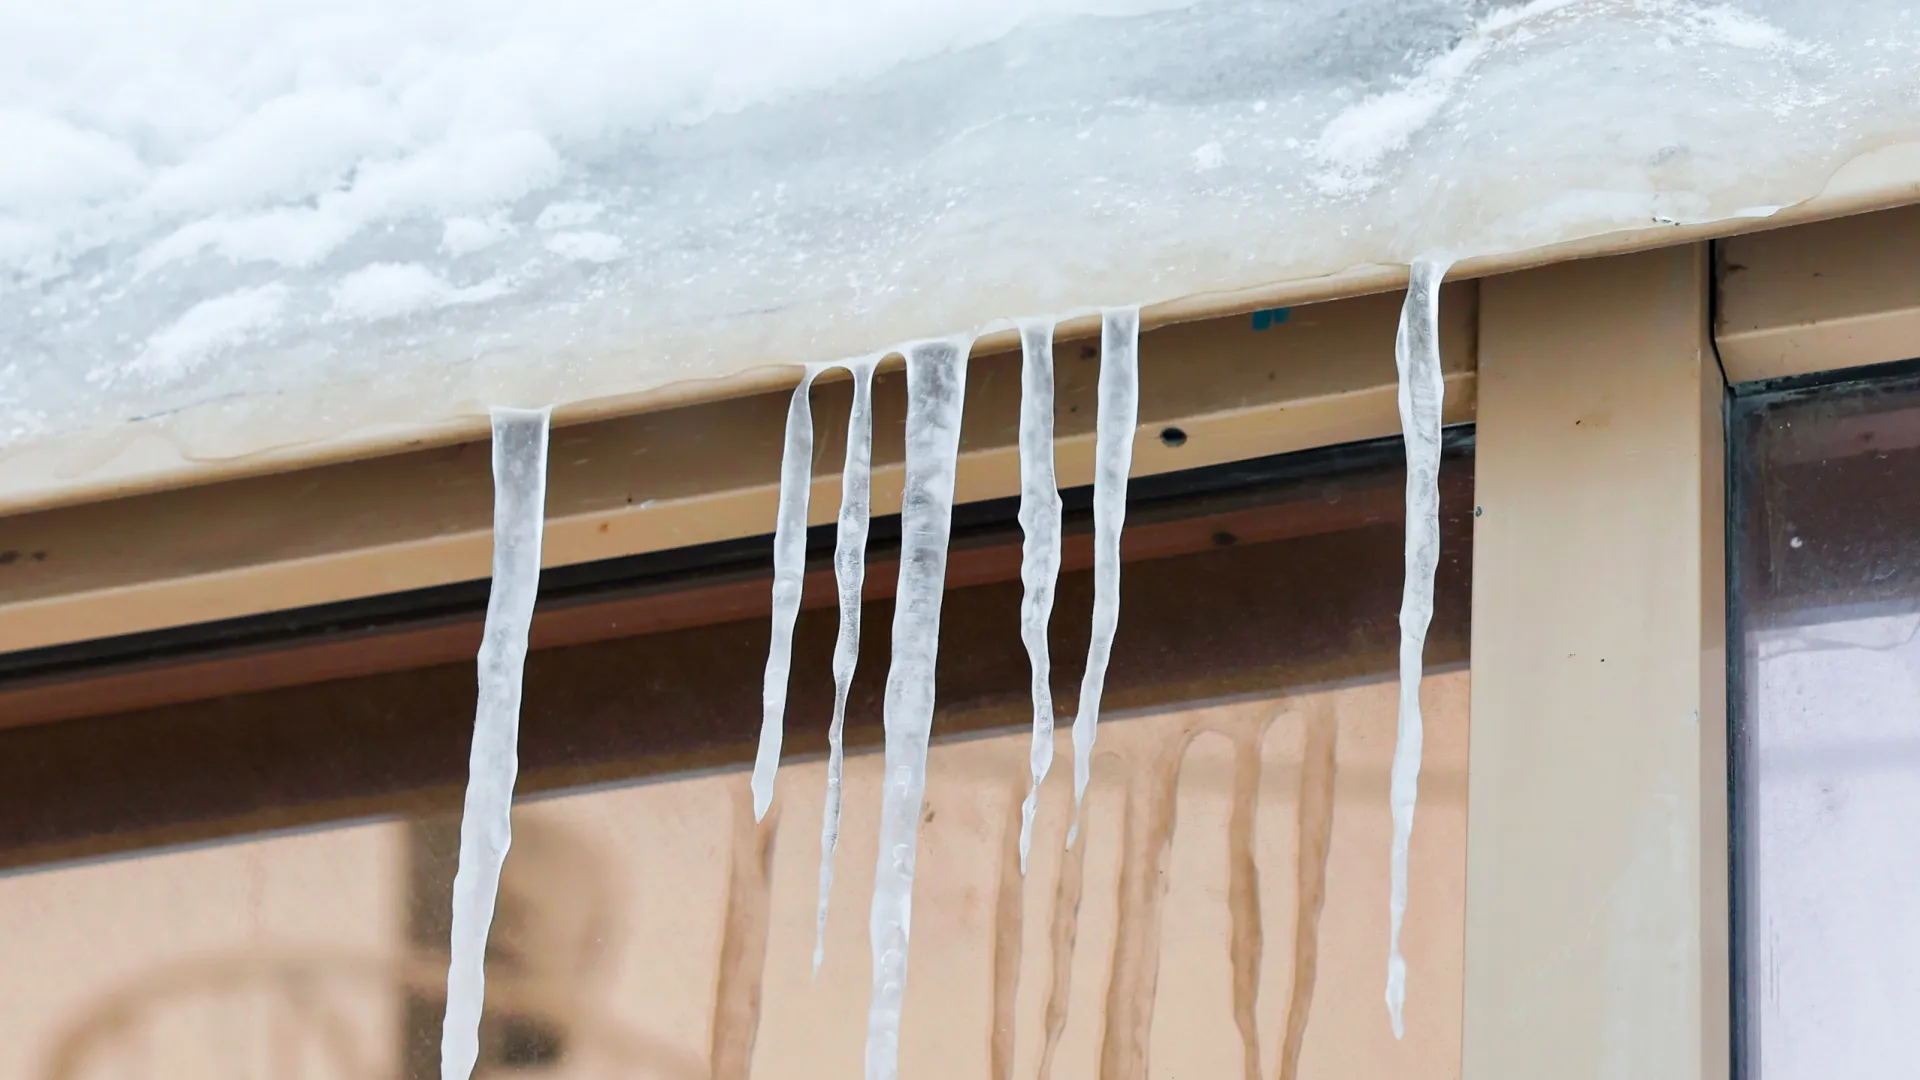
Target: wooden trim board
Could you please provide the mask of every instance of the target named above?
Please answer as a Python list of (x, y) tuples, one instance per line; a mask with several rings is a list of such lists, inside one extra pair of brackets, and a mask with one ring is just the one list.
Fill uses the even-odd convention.
[[(487, 576), (491, 546), (489, 452), (485, 441), (0, 518), (0, 653), (481, 579)], [(1143, 334), (1141, 408), (1133, 472), (1148, 475), (1396, 434), (1398, 430), (1393, 344), (1401, 297), (1381, 294), (1269, 314), (1182, 324)], [(778, 391), (556, 428), (551, 447), (546, 564), (567, 565), (770, 533), (788, 392)], [(1018, 354), (976, 355), (970, 376), (958, 487), (961, 502), (1017, 494)], [(1066, 340), (1057, 345), (1057, 469), (1063, 487), (1091, 483), (1098, 348), (1087, 340)], [(844, 377), (815, 386), (816, 469), (810, 509), (815, 524), (834, 520), (851, 387)], [(1472, 419), (1477, 287), (1466, 283), (1448, 287), (1442, 310), (1450, 421)], [(874, 514), (897, 511), (901, 479), (904, 373), (882, 373), (875, 385)], [(1186, 436), (1176, 447), (1161, 437), (1172, 426)]]

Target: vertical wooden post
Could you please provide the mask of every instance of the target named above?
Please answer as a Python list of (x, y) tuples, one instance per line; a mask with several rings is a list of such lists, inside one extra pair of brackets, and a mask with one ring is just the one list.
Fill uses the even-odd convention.
[(1464, 1053), (1466, 1080), (1723, 1080), (1728, 1074), (1728, 957), (1722, 379), (1708, 336), (1709, 258), (1703, 244), (1554, 266), (1483, 281), (1479, 380)]

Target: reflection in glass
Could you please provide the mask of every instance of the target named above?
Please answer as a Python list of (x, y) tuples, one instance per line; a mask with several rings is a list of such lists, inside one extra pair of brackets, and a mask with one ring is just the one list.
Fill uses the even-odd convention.
[(1896, 378), (1754, 396), (1737, 401), (1734, 420), (1736, 630), (1736, 894), (1738, 1047), (1748, 1076), (1777, 1080), (1906, 1078), (1914, 1075), (1911, 1020), (1920, 1009), (1920, 924), (1912, 916), (1920, 891), (1920, 625), (1920, 395), (1911, 381)]
[[(1446, 535), (1425, 699), (1430, 725), (1406, 946), (1412, 972), (1406, 1041), (1393, 1040), (1378, 992), (1387, 929), (1388, 773), (1394, 738), (1401, 476), (1377, 458), (1180, 499), (1141, 498), (1130, 519), (1122, 619), (1082, 840), (1067, 851), (1072, 775), (1056, 769), (1042, 792), (1030, 873), (1018, 873), (1019, 809), (1028, 785), (1027, 673), (1018, 628), (1018, 530), (963, 532), (954, 554), (903, 1041), (903, 1072), (922, 1077), (1454, 1077), (1459, 1067), (1466, 779), (1470, 459), (1456, 452), (1445, 470)], [(439, 625), (371, 634), (361, 673), (0, 732), (0, 992), (0, 1080), (186, 1076), (429, 1080), (436, 1075), (457, 806), (474, 685), (470, 655), (431, 661)], [(849, 710), (844, 844), (819, 980), (811, 972), (834, 610), (830, 570), (798, 622), (788, 758), (766, 823), (755, 824), (748, 784), (767, 618), (729, 598), (767, 595), (762, 571), (604, 593), (545, 610), (529, 665), (521, 799), (490, 946), (480, 1076), (726, 1078), (858, 1075), (870, 981), (866, 915), (877, 843), (879, 698), (889, 600), (868, 601), (869, 638)], [(1070, 519), (1053, 645), (1057, 657), (1084, 655), (1091, 595), (1087, 535)], [(209, 684), (250, 674), (215, 657), (190, 670)], [(1060, 664), (1060, 708), (1070, 711), (1078, 664)]]

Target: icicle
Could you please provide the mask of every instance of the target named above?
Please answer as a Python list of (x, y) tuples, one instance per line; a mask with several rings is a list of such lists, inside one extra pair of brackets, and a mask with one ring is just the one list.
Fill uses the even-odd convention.
[(541, 562), (550, 411), (497, 408), (492, 411), (492, 463), (495, 487), (492, 583), (478, 662), (479, 691), (453, 892), (447, 998), (441, 1049), (441, 1080), (469, 1080), (478, 1057), (478, 1032), (484, 993), (484, 960), (501, 871), (511, 840), (510, 809), (517, 768), (517, 740), (524, 663)]
[(809, 366), (791, 397), (786, 423), (774, 544), (774, 574), (770, 645), (764, 673), (762, 697), (763, 716), (751, 785), (756, 821), (763, 819), (771, 803), (783, 738), (783, 719), (790, 671), (792, 636), (803, 592), (813, 436), (809, 399), (810, 387), (819, 369)]
[(1079, 812), (1090, 778), (1091, 758), (1107, 667), (1119, 617), (1120, 547), (1138, 406), (1138, 308), (1122, 308), (1103, 311), (1101, 340), (1102, 354), (1099, 376), (1094, 494), (1095, 590), (1092, 633), (1073, 732), (1075, 755), (1075, 817), (1066, 842), (1071, 846), (1077, 837)]
[(843, 748), (844, 719), (852, 679), (856, 668), (861, 628), (861, 609), (871, 502), (872, 386), (875, 369), (881, 357), (876, 356), (848, 365), (854, 377), (854, 392), (848, 427), (834, 562), (839, 603), (839, 630), (832, 661), (835, 698), (829, 733), (829, 753), (823, 821), (813, 971), (816, 978), (824, 957), (824, 935), (829, 905), (842, 802)]
[(866, 1053), (866, 1080), (897, 1080), (901, 1015), (907, 974), (914, 868), (934, 703), (936, 658), (967, 365), (968, 338), (916, 343), (907, 348), (908, 414), (900, 564), (892, 637), (892, 655), (884, 701), (885, 737), (884, 778), (879, 849), (870, 918), (873, 982)]
[(1022, 391), (1019, 442), (1021, 485), (1019, 520), (1023, 532), (1021, 634), (1030, 663), (1033, 730), (1030, 791), (1023, 804), (1018, 848), (1021, 874), (1026, 872), (1039, 790), (1050, 769), (1054, 754), (1054, 718), (1051, 694), (1048, 631), (1061, 557), (1061, 505), (1054, 468), (1054, 425), (1053, 320), (1022, 321)]
[(1439, 555), (1439, 474), (1444, 388), (1438, 331), (1440, 285), (1452, 260), (1442, 257), (1426, 257), (1414, 262), (1396, 339), (1396, 359), (1399, 381), (1398, 400), (1407, 460), (1405, 573), (1400, 623), (1398, 730), (1390, 778), (1390, 802), (1393, 830), (1391, 855), (1390, 936), (1386, 999), (1396, 1039), (1404, 1035), (1403, 1012), (1406, 989), (1406, 964), (1399, 947), (1407, 899), (1408, 855), (1423, 747), (1423, 725), (1420, 702), (1423, 648), (1433, 608), (1434, 581)]

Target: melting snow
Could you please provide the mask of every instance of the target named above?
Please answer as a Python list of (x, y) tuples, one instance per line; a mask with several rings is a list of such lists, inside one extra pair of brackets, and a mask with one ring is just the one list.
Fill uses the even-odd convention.
[(187, 8), (82, 0), (0, 14), (0, 286), (1, 430), (14, 439), (94, 430), (160, 412), (186, 456), (218, 456), (469, 414), (475, 400), (583, 400), (783, 359), (829, 362), (1006, 315), (1159, 300), (1407, 261), (1424, 250), (1505, 252), (1664, 221), (1711, 221), (1812, 196), (1850, 156), (1920, 136), (1920, 23), (1900, 5), (1688, 0), (1305, 0), (1281, 10), (1254, 0), (986, 0), (976, 3), (595, 0), (275, 4), (230, 0)]
[[(130, 372), (154, 381), (163, 381), (187, 374), (211, 358), (233, 350), (276, 325), (288, 295), (288, 288), (278, 283), (239, 290), (194, 304), (176, 321), (155, 333), (129, 365)], [(95, 378), (110, 377), (110, 372), (95, 372)]]

